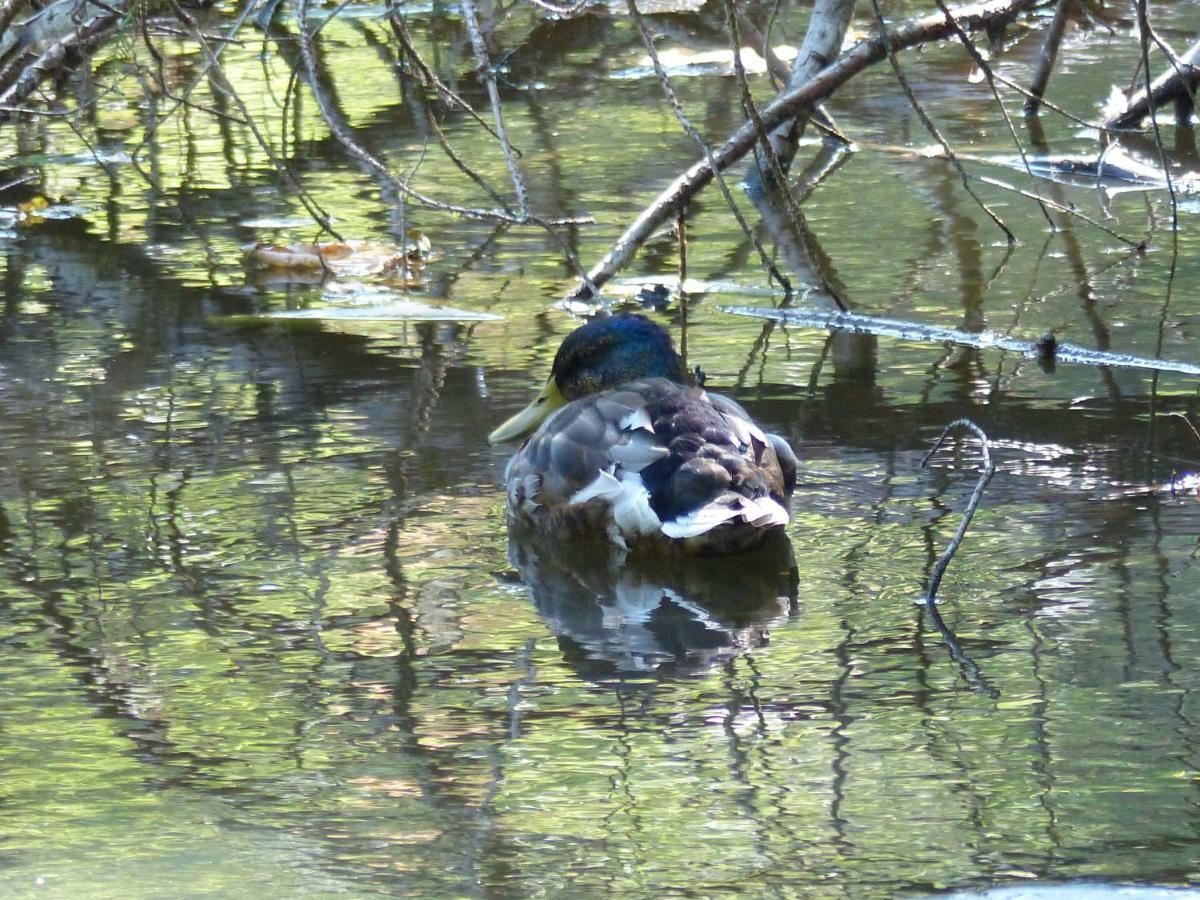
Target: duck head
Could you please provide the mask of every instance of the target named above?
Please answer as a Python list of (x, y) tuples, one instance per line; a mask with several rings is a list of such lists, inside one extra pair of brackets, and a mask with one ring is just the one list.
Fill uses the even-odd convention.
[(548, 379), (541, 391), (527, 407), (497, 427), (487, 438), (493, 444), (520, 438), (535, 430), (550, 414), (572, 400), (622, 385), (639, 378), (662, 377), (680, 383), (685, 383), (684, 367), (667, 330), (643, 315), (621, 314), (594, 319), (569, 334), (558, 349)]

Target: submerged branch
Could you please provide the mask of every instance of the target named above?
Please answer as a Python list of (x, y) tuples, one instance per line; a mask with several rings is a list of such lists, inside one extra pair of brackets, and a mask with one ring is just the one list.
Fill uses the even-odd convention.
[(719, 307), (725, 312), (776, 321), (782, 324), (830, 331), (893, 337), (903, 340), (936, 343), (949, 343), (980, 349), (995, 349), (1018, 353), (1029, 358), (1047, 358), (1048, 354), (1058, 363), (1141, 369), (1190, 375), (1200, 375), (1200, 364), (1135, 356), (1095, 350), (1067, 343), (1056, 343), (1049, 349), (1043, 340), (1035, 341), (1022, 340), (991, 331), (970, 332), (902, 320), (841, 312), (833, 312), (797, 308)]

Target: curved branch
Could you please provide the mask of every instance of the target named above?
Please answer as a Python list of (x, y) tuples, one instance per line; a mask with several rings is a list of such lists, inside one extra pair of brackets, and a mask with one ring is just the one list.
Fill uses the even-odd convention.
[(957, 662), (967, 681), (975, 689), (995, 697), (1000, 695), (987, 681), (976, 663), (965, 653), (953, 632), (941, 617), (936, 605), (936, 594), (949, 563), (958, 549), (986, 488), (995, 473), (996, 467), (990, 453), (989, 439), (984, 431), (970, 419), (960, 418), (948, 424), (933, 447), (922, 460), (922, 468), (942, 445), (952, 430), (963, 429), (971, 432), (981, 441), (981, 460), (983, 468), (956, 532), (934, 568), (927, 591), (922, 602), (932, 621), (942, 635), (953, 659)]
[(981, 455), (983, 469), (956, 533), (935, 567), (924, 600), (930, 606), (936, 601), (936, 593), (948, 565), (961, 543), (981, 499), (984, 490), (995, 473), (995, 464), (991, 457), (989, 440), (985, 432), (970, 419), (960, 418), (948, 424), (933, 447), (922, 460), (922, 468), (926, 465), (931, 457), (939, 450), (952, 430), (960, 428), (972, 432), (981, 441)]

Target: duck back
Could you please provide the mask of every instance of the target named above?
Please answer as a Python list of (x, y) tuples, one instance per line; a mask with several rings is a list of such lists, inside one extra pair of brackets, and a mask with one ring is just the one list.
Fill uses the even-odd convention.
[(646, 378), (575, 400), (547, 419), (511, 460), (507, 472), (509, 508), (515, 526), (574, 533), (603, 528), (614, 543), (623, 548), (671, 549), (691, 553), (729, 553), (745, 549), (788, 521), (787, 502), (795, 484), (796, 458), (782, 438), (764, 433), (735, 401), (662, 378)]

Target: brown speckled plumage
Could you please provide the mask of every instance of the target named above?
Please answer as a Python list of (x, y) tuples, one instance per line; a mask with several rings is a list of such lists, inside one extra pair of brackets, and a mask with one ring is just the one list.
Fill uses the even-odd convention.
[[(510, 461), (506, 474), (514, 526), (569, 534), (598, 530), (610, 525), (609, 503), (600, 498), (572, 505), (571, 498), (593, 482), (603, 470), (614, 471), (614, 458), (636, 441), (638, 459), (656, 458), (640, 470), (654, 510), (663, 521), (709, 503), (736, 496), (751, 498), (770, 497), (785, 508), (795, 482), (795, 457), (782, 439), (764, 434), (734, 401), (660, 378), (640, 380), (572, 402), (549, 418)], [(764, 530), (747, 521), (730, 521), (694, 538), (671, 540), (661, 536), (638, 535), (637, 549), (678, 550), (694, 553), (729, 553), (755, 545)], [(651, 429), (623, 425), (643, 411)]]

